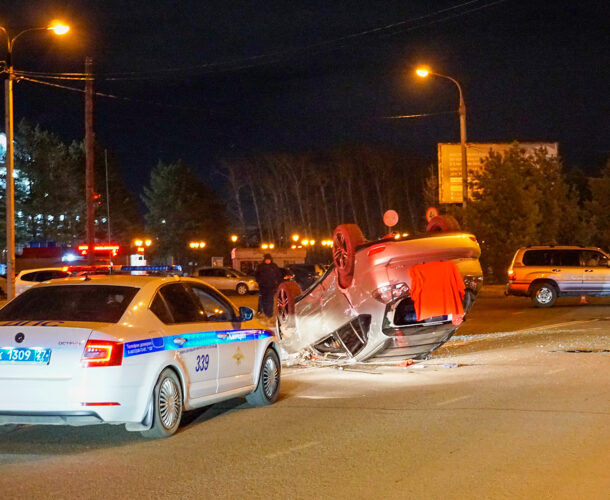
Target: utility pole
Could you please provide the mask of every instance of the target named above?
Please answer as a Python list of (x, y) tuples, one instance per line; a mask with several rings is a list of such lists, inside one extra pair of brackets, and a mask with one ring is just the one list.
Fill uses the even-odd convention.
[(14, 212), (14, 184), (13, 180), (14, 164), (14, 132), (13, 109), (13, 90), (14, 72), (11, 57), (10, 49), (7, 58), (7, 76), (5, 82), (5, 127), (7, 146), (5, 158), (6, 170), (6, 242), (7, 253), (6, 262), (7, 267), (6, 274), (6, 280), (7, 286), (6, 293), (9, 300), (14, 299), (15, 257), (15, 235)]
[(86, 57), (85, 62), (85, 71), (86, 75), (85, 88), (85, 145), (86, 167), (86, 179), (85, 186), (86, 192), (86, 220), (88, 253), (88, 265), (95, 265), (95, 255), (94, 251), (95, 241), (95, 216), (94, 205), (95, 201), (94, 180), (94, 145), (95, 141), (93, 124), (94, 106), (94, 77), (92, 68), (93, 64), (91, 57)]

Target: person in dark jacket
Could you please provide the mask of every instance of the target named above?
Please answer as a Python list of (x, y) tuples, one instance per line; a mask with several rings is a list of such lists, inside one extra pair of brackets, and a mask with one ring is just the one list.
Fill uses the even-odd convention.
[(258, 283), (260, 298), (260, 304), (262, 308), (262, 312), (269, 318), (273, 316), (274, 296), (278, 286), (283, 279), (283, 274), (279, 268), (274, 262), (270, 254), (265, 254), (262, 262), (257, 267), (255, 271), (255, 278)]

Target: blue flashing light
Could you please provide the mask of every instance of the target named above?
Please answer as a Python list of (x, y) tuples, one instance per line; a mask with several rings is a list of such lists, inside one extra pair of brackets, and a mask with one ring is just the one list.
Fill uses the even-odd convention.
[(182, 272), (182, 267), (179, 265), (175, 265), (171, 266), (122, 266), (120, 271), (125, 271), (129, 272), (136, 271), (173, 271)]

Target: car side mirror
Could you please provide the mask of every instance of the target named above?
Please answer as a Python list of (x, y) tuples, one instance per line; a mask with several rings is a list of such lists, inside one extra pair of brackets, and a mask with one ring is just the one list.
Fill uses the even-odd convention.
[(240, 308), (239, 306), (239, 319), (242, 321), (248, 321), (252, 319), (254, 315), (254, 311), (250, 308), (245, 306), (241, 306)]

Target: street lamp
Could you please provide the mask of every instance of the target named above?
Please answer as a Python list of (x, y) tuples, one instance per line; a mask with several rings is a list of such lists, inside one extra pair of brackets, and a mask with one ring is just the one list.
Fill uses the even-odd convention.
[(467, 140), (466, 123), (466, 108), (461, 87), (458, 81), (451, 77), (434, 72), (425, 67), (416, 68), (416, 73), (419, 77), (424, 78), (431, 75), (449, 80), (457, 86), (459, 93), (459, 108), (458, 108), (460, 120), (460, 140), (461, 144), (462, 168), (462, 207), (465, 209), (467, 205), (468, 191), (467, 153), (466, 144)]
[(7, 43), (7, 53), (4, 71), (8, 74), (5, 83), (5, 129), (7, 144), (5, 159), (6, 171), (6, 232), (7, 266), (6, 274), (7, 288), (6, 293), (9, 300), (14, 297), (15, 238), (14, 215), (14, 181), (13, 177), (14, 167), (14, 134), (13, 111), (13, 82), (15, 78), (12, 59), (12, 55), (15, 42), (22, 35), (28, 32), (39, 31), (52, 31), (57, 35), (63, 35), (69, 31), (69, 27), (55, 20), (47, 27), (25, 29), (12, 38), (4, 26), (0, 26), (0, 30), (4, 33)]

